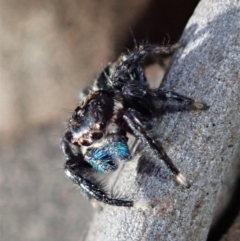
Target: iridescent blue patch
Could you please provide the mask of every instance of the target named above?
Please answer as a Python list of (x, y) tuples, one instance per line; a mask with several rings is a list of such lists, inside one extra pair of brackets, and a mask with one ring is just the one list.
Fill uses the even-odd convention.
[(131, 158), (129, 150), (127, 144), (123, 142), (119, 141), (117, 142), (116, 142), (112, 144), (112, 149), (111, 147), (112, 152), (111, 153), (114, 158), (115, 159), (119, 161), (126, 160), (126, 159), (130, 159)]
[(85, 160), (92, 165), (92, 167), (96, 170), (100, 172), (109, 172), (114, 170), (118, 167), (117, 166), (114, 161), (122, 161), (130, 159), (131, 157), (128, 147), (126, 143), (118, 140), (118, 141), (113, 142), (115, 141), (108, 142), (105, 146), (98, 148), (89, 149), (86, 153), (85, 156)]
[(109, 172), (114, 170), (117, 168), (114, 162), (112, 161), (113, 159), (106, 145), (105, 147), (101, 148), (97, 148), (91, 149), (86, 153), (85, 157), (86, 161), (90, 163), (94, 169), (100, 172)]

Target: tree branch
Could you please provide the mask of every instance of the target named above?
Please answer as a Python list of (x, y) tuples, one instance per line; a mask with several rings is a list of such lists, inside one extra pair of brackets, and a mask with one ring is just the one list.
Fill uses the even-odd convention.
[(127, 164), (118, 181), (118, 187), (120, 191), (133, 196), (135, 200), (149, 201), (154, 207), (148, 210), (105, 206), (102, 212), (96, 214), (87, 237), (86, 241), (99, 240), (110, 241), (125, 240), (175, 240), (179, 241), (206, 240), (213, 216), (221, 191), (225, 184), (225, 177), (232, 166), (239, 147), (240, 127), (240, 75), (239, 71), (240, 55), (240, 27), (239, 23), (240, 15), (240, 7), (238, 1), (231, 1), (231, 4), (224, 0), (218, 0), (212, 1), (202, 0), (188, 24), (180, 41), (184, 45), (176, 53), (163, 83), (166, 88), (207, 103), (211, 108), (206, 111), (202, 111), (175, 113), (170, 113), (164, 116), (160, 122), (156, 122), (156, 128), (154, 135), (161, 141), (167, 152), (176, 165), (192, 183), (191, 189), (184, 189), (175, 182), (173, 177), (164, 164), (157, 165), (156, 159), (149, 150), (144, 150), (144, 158), (140, 158), (138, 175), (136, 170), (137, 156), (133, 162)]

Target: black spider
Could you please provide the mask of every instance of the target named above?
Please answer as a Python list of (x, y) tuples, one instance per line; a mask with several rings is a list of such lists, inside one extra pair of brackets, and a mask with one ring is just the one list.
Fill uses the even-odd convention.
[(132, 207), (136, 202), (115, 197), (110, 195), (100, 181), (94, 178), (92, 170), (99, 172), (111, 172), (117, 169), (118, 162), (126, 161), (131, 159), (131, 154), (128, 147), (127, 140), (127, 132), (133, 135), (154, 151), (157, 156), (165, 162), (167, 166), (176, 177), (177, 181), (185, 187), (190, 187), (189, 183), (172, 162), (161, 145), (156, 143), (150, 136), (146, 123), (151, 121), (152, 116), (155, 112), (162, 113), (163, 104), (168, 101), (172, 101), (190, 109), (196, 109), (203, 110), (209, 108), (205, 104), (173, 92), (164, 90), (160, 88), (154, 89), (150, 89), (145, 76), (142, 64), (145, 56), (158, 53), (163, 55), (172, 53), (175, 49), (177, 45), (169, 46), (157, 46), (148, 44), (144, 44), (137, 47), (132, 51), (121, 55), (117, 61), (109, 65), (104, 69), (91, 87), (83, 91), (81, 100), (78, 106), (73, 113), (69, 121), (67, 131), (62, 139), (61, 146), (63, 152), (66, 160), (65, 167), (65, 173), (74, 183), (81, 187), (88, 197), (111, 205)]

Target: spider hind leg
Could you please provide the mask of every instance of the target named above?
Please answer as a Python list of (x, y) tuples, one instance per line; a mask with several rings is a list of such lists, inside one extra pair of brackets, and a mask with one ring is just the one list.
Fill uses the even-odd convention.
[(174, 175), (178, 183), (187, 188), (191, 187), (189, 182), (173, 163), (171, 159), (168, 156), (166, 152), (162, 146), (161, 147), (160, 143), (156, 143), (153, 139), (151, 139), (147, 132), (144, 129), (144, 125), (142, 125), (140, 113), (132, 109), (128, 109), (125, 113), (123, 117), (126, 122), (131, 130), (132, 130), (133, 134), (143, 142), (145, 146), (147, 146), (152, 150), (153, 150), (156, 155), (157, 156), (164, 161), (167, 166)]

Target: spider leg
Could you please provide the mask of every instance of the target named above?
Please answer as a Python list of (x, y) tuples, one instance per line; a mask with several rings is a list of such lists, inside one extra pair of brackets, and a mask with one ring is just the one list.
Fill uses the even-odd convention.
[(101, 72), (94, 82), (94, 84), (93, 89), (98, 90), (106, 90), (112, 87), (110, 85), (111, 81), (110, 78), (110, 74), (112, 66), (110, 65), (113, 65), (109, 63)]
[(155, 54), (166, 55), (174, 53), (175, 50), (180, 47), (180, 44), (176, 43), (178, 44), (163, 46), (165, 45), (161, 46), (149, 44), (142, 44), (138, 46), (136, 46), (134, 50), (130, 53), (121, 55), (118, 61), (119, 63), (117, 67), (116, 66), (116, 70), (118, 70), (121, 72), (116, 71), (115, 76), (113, 77), (117, 77), (117, 75), (121, 75), (122, 74), (130, 68), (134, 68), (137, 65), (139, 65), (139, 62), (147, 55), (153, 53)]
[(181, 173), (178, 169), (173, 163), (171, 159), (168, 156), (166, 152), (162, 146), (158, 143), (158, 144), (153, 140), (149, 137), (148, 133), (146, 132), (143, 124), (141, 120), (141, 116), (140, 113), (132, 109), (128, 109), (125, 113), (123, 117), (123, 118), (126, 122), (131, 130), (132, 130), (133, 134), (143, 142), (145, 146), (148, 146), (158, 157), (164, 161), (167, 166), (175, 176), (177, 181), (182, 185), (188, 188), (190, 187), (190, 183), (188, 181)]
[(104, 185), (102, 185), (99, 181), (95, 180), (88, 175), (89, 171), (89, 167), (91, 167), (84, 159), (84, 158), (81, 152), (76, 155), (74, 155), (73, 151), (70, 145), (71, 145), (67, 139), (63, 138), (61, 142), (61, 147), (65, 157), (66, 161), (64, 168), (65, 170), (66, 175), (86, 193), (89, 197), (97, 200), (98, 201), (112, 205), (119, 206), (125, 206), (129, 207), (134, 206), (134, 202), (132, 201), (118, 199), (112, 198), (109, 195), (105, 189), (104, 191)]
[(172, 91), (164, 90), (159, 88), (157, 89), (149, 89), (148, 92), (152, 97), (155, 97), (161, 100), (161, 101), (165, 101), (172, 100), (182, 104), (187, 107), (190, 107), (194, 109), (202, 110), (206, 110), (210, 107), (209, 106), (202, 102), (195, 101), (195, 100), (179, 94)]
[(116, 88), (121, 88), (126, 84), (129, 82), (134, 82), (136, 81), (143, 84), (147, 82), (143, 69), (141, 65), (144, 58), (146, 56), (152, 53), (155, 54), (161, 54), (159, 55), (169, 54), (173, 53), (180, 45), (179, 44), (164, 46), (160, 46), (148, 44), (141, 44), (143, 45), (136, 46), (134, 50), (132, 52), (121, 55), (119, 59), (116, 61), (115, 65), (115, 69), (113, 73), (111, 75), (112, 85)]
[(122, 89), (122, 92), (124, 97), (131, 105), (134, 109), (139, 110), (140, 107), (140, 113), (147, 114), (147, 113), (151, 114), (151, 111), (154, 110), (155, 106), (155, 101), (161, 101), (161, 103), (169, 101), (172, 101), (181, 104), (181, 109), (187, 108), (199, 110), (206, 110), (210, 107), (206, 105), (206, 104), (202, 102), (196, 101), (195, 100), (179, 94), (172, 91), (165, 90), (159, 89), (161, 88), (155, 89), (149, 89), (147, 85), (144, 85), (140, 83), (134, 82), (136, 83), (129, 83), (125, 85)]

